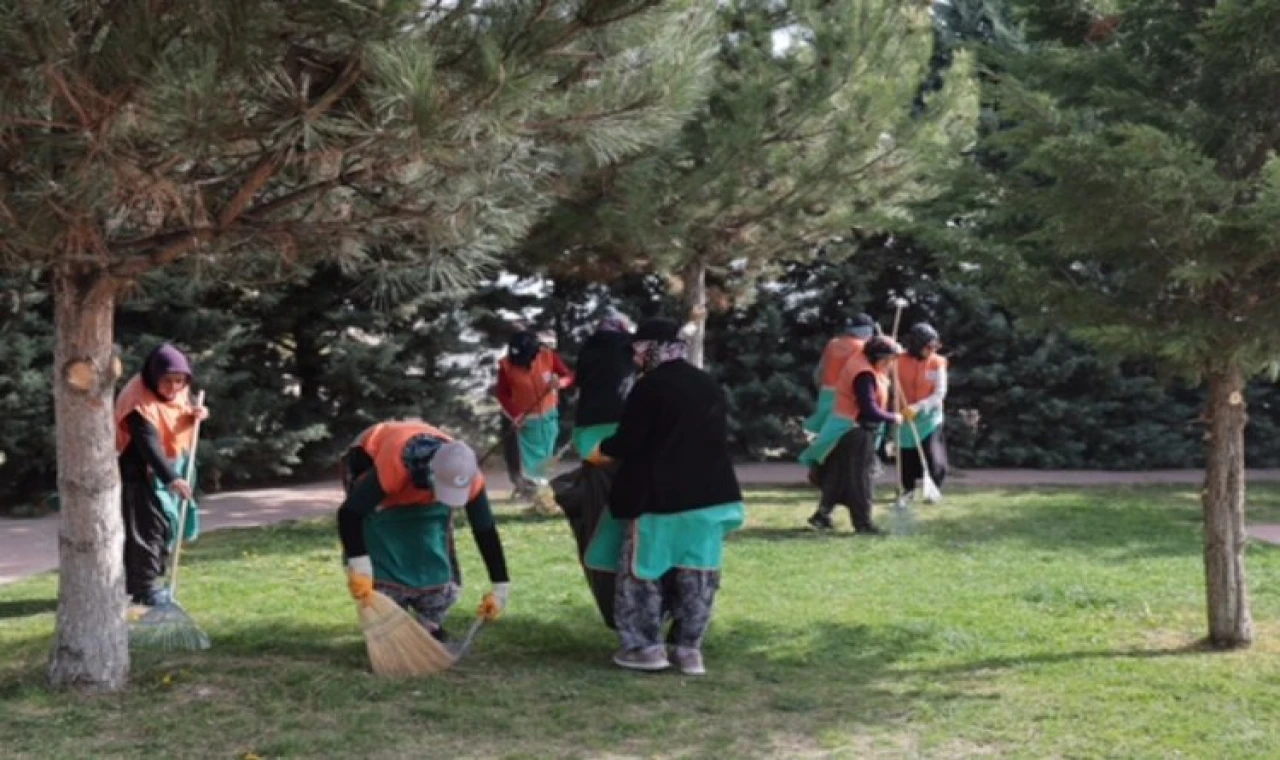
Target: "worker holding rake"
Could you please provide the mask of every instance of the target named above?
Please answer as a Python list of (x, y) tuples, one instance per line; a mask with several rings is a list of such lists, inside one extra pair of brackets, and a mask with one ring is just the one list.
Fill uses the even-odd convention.
[(573, 375), (558, 354), (542, 342), (535, 331), (525, 330), (513, 336), (509, 342), (508, 353), (499, 363), (496, 393), (502, 410), (504, 443), (509, 444), (504, 452), (513, 487), (513, 498), (531, 497), (550, 480), (548, 470), (554, 454), (559, 431), (558, 392), (573, 385)]
[(901, 486), (904, 496), (909, 498), (927, 474), (935, 486), (941, 486), (948, 469), (947, 453), (943, 436), (944, 402), (948, 389), (948, 360), (937, 353), (941, 346), (939, 333), (928, 323), (918, 323), (904, 335), (903, 342), (906, 353), (897, 361), (898, 383), (905, 414), (913, 421), (901, 429)]
[(799, 461), (812, 467), (811, 479), (821, 490), (820, 504), (808, 524), (819, 529), (831, 529), (833, 525), (830, 515), (838, 504), (849, 508), (855, 530), (862, 535), (877, 535), (881, 533), (872, 520), (876, 438), (885, 424), (900, 424), (903, 420), (902, 415), (889, 411), (890, 368), (902, 352), (901, 346), (889, 337), (876, 336), (867, 342), (862, 353), (853, 356), (846, 362), (837, 384), (837, 395), (832, 413), (815, 442), (801, 456)]
[(116, 444), (122, 484), (122, 507), (125, 529), (124, 554), (126, 589), (133, 604), (154, 607), (169, 602), (162, 581), (170, 551), (181, 534), (183, 540), (193, 540), (198, 534), (198, 516), (193, 503), (182, 526), (178, 525), (181, 502), (193, 498), (193, 484), (179, 474), (191, 471), (187, 461), (193, 451), (197, 422), (208, 417), (205, 407), (193, 405), (189, 394), (193, 376), (188, 358), (174, 346), (163, 343), (145, 358), (141, 371), (124, 386), (115, 403)]
[(338, 527), (347, 569), (349, 592), (358, 602), (365, 603), (375, 589), (418, 617), (419, 622), (439, 640), (444, 641), (443, 620), (460, 595), (463, 580), (454, 549), (453, 511), (463, 508), (493, 588), (485, 595), (477, 614), (487, 620), (496, 619), (505, 608), (509, 593), (509, 580), (504, 552), (474, 450), (423, 421), (407, 420), (378, 423), (364, 431), (341, 459), (346, 497), (338, 511)]

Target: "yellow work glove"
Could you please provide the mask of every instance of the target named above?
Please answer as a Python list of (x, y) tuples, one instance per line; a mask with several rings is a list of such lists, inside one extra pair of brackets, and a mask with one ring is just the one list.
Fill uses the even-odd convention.
[(903, 410), (902, 414), (905, 420), (909, 422), (915, 420), (918, 414), (917, 410), (914, 406), (908, 405)]
[(606, 464), (612, 460), (610, 458), (602, 454), (598, 445), (585, 459), (586, 462), (598, 466)]
[(347, 579), (349, 591), (353, 599), (365, 606), (369, 606), (374, 587), (373, 572), (370, 558), (366, 555), (349, 559), (347, 565)]
[(509, 595), (509, 582), (494, 583), (492, 590), (484, 596), (477, 612), (477, 616), (487, 621), (497, 620), (505, 609)]

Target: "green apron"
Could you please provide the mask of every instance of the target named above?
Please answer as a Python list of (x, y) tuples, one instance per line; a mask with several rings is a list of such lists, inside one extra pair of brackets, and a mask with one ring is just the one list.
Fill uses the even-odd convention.
[(594, 425), (574, 428), (572, 435), (572, 442), (580, 458), (585, 460), (596, 448), (602, 441), (612, 436), (617, 431), (618, 423), (605, 423)]
[(452, 560), (453, 523), (451, 510), (446, 504), (436, 503), (428, 506), (399, 506), (373, 512), (365, 518), (363, 529), (376, 580), (389, 582), (414, 589), (423, 589), (447, 585), (455, 576)]
[(559, 431), (559, 412), (554, 409), (542, 415), (526, 417), (517, 433), (523, 474), (527, 478), (537, 481), (544, 481), (548, 479), (548, 466), (554, 454), (555, 446)]
[(816, 434), (820, 433), (831, 414), (834, 407), (836, 395), (835, 389), (831, 387), (822, 387), (819, 392), (814, 413), (804, 422), (804, 430)]
[(838, 414), (832, 414), (827, 419), (816, 439), (799, 456), (799, 462), (805, 466), (815, 467), (821, 464), (836, 446), (846, 433), (854, 427), (853, 421), (848, 418)]
[[(157, 477), (153, 475), (151, 485), (158, 497), (169, 524), (171, 538), (167, 547), (171, 550), (175, 547), (179, 536), (178, 523), (181, 507), (182, 498), (171, 490)], [(195, 541), (199, 536), (200, 525), (198, 504), (193, 498), (187, 508), (186, 518), (181, 531), (181, 537), (184, 542)], [(174, 463), (174, 471), (186, 480), (194, 492), (196, 485), (196, 469), (193, 465), (188, 477), (183, 476), (187, 471), (189, 454), (184, 454)]]
[(917, 442), (915, 432), (919, 433), (920, 439), (928, 438), (941, 424), (943, 420), (943, 410), (939, 408), (933, 408), (917, 416), (914, 422), (915, 431), (910, 423), (901, 424), (900, 439), (900, 446), (905, 449), (913, 449), (917, 447)]
[[(641, 580), (656, 581), (672, 569), (719, 570), (722, 564), (724, 539), (729, 533), (741, 527), (745, 520), (745, 508), (741, 501), (671, 514), (646, 514), (636, 519), (637, 531), (633, 575)], [(618, 572), (625, 524), (606, 513), (602, 518), (584, 558), (584, 564), (595, 571)]]

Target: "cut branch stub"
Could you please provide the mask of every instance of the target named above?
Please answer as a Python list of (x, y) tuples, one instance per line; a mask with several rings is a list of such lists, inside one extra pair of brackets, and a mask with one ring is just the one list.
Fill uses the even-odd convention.
[(90, 358), (78, 357), (70, 360), (63, 365), (62, 375), (64, 380), (69, 387), (79, 393), (89, 393), (98, 390), (103, 382), (111, 386), (123, 374), (123, 366), (119, 356), (112, 356), (109, 365), (104, 373)]

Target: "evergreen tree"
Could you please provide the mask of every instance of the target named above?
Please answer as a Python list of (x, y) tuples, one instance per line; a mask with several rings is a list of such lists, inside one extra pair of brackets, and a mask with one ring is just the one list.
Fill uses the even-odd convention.
[(1026, 52), (992, 55), (1003, 75), (988, 86), (1002, 126), (985, 137), (982, 147), (997, 160), (981, 164), (973, 183), (960, 184), (962, 219), (975, 243), (967, 253), (1005, 281), (1008, 303), (1033, 318), (1061, 320), (1080, 338), (1119, 355), (1148, 357), (1168, 370), (1207, 384), (1204, 506), (1209, 642), (1222, 648), (1249, 646), (1254, 636), (1244, 562), (1246, 379), (1277, 364), (1277, 320), (1280, 316), (1280, 245), (1274, 233), (1280, 223), (1280, 65), (1275, 56), (1280, 1), (1223, 3), (1135, 0), (1100, 33), (1090, 25), (1080, 42), (1034, 44)]
[(735, 260), (752, 261), (751, 272), (777, 255), (895, 214), (904, 202), (933, 192), (938, 169), (956, 157), (956, 136), (968, 133), (968, 82), (963, 65), (946, 87), (928, 95), (928, 107), (913, 114), (912, 104), (928, 66), (932, 48), (928, 8), (901, 0), (834, 3), (823, 0), (732, 0), (718, 4), (721, 42), (711, 97), (670, 146), (600, 172), (540, 227), (529, 246), (550, 258), (620, 263), (624, 268), (660, 271), (677, 277), (696, 326), (691, 359), (700, 364), (709, 271), (724, 274)]
[(54, 685), (113, 690), (126, 684), (129, 662), (123, 611), (119, 493), (110, 400), (122, 366), (112, 350), (114, 306), (122, 288), (147, 272), (181, 261), (240, 274), (302, 259), (336, 261), (387, 288), (459, 289), (479, 267), (513, 246), (570, 178), (654, 144), (678, 126), (701, 97), (708, 46), (705, 4), (693, 0), (554, 0), (422, 5), (414, 0), (309, 0), (291, 3), (226, 0), (71, 3), (42, 0), (0, 5), (0, 259), (12, 266), (49, 269), (56, 325), (54, 372), (59, 489), (63, 505), (57, 630), (49, 674)]

